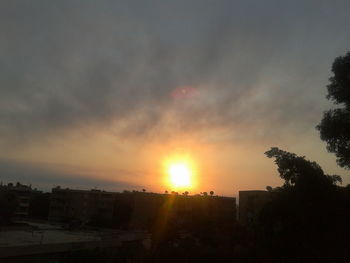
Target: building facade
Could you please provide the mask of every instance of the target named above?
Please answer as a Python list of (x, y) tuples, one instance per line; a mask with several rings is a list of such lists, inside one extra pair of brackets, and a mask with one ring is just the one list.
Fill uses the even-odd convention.
[(75, 190), (67, 188), (56, 187), (52, 189), (49, 211), (49, 220), (52, 221), (68, 222), (74, 220), (78, 220), (84, 223), (89, 223), (93, 221), (107, 221), (112, 220), (114, 211), (115, 193), (98, 190)]
[(42, 192), (35, 189), (34, 189), (29, 185), (25, 185), (18, 182), (16, 184), (10, 183), (6, 185), (2, 185), (0, 186), (0, 190), (4, 190), (13, 193), (16, 197), (17, 201), (17, 205), (16, 210), (14, 216), (17, 217), (24, 218), (28, 217), (30, 205), (31, 197), (35, 194), (41, 193)]
[(162, 220), (173, 220), (178, 226), (195, 223), (199, 217), (205, 218), (212, 222), (216, 222), (219, 224), (231, 224), (236, 222), (236, 198), (231, 197), (209, 196), (204, 196), (196, 195), (192, 196), (186, 195), (166, 194), (144, 193), (136, 193), (135, 195), (133, 211), (130, 222), (130, 226), (133, 228), (142, 229), (142, 228), (147, 229), (153, 224), (162, 224)]
[(71, 222), (75, 219), (88, 224), (94, 221), (98, 223), (105, 222), (110, 222), (110, 226), (118, 228), (123, 228), (143, 230), (148, 230), (158, 224), (162, 224), (162, 220), (171, 220), (179, 226), (195, 222), (200, 217), (210, 220), (219, 224), (232, 223), (236, 221), (236, 198), (213, 196), (194, 196), (170, 194), (162, 194), (142, 192), (129, 192), (121, 193), (96, 190), (80, 190), (64, 189), (57, 187), (52, 189), (49, 213), (49, 221)]
[(259, 218), (259, 215), (265, 204), (269, 201), (271, 197), (271, 193), (267, 191), (261, 190), (249, 190), (247, 191), (239, 191), (239, 220), (240, 224), (245, 225), (253, 224), (258, 222)]

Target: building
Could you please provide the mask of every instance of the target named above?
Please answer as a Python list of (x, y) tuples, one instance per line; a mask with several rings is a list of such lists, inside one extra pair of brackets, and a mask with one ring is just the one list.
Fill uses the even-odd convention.
[(122, 193), (112, 192), (107, 192), (99, 190), (80, 190), (64, 189), (57, 187), (52, 189), (49, 213), (49, 220), (53, 221), (68, 222), (78, 220), (82, 223), (96, 223), (96, 225), (127, 229), (149, 230), (153, 227), (165, 220), (170, 220), (180, 226), (195, 222), (200, 217), (223, 224), (228, 223), (230, 224), (236, 221), (236, 198), (213, 196), (195, 196), (171, 194), (162, 194), (143, 192), (126, 192)]
[(78, 220), (84, 223), (90, 223), (94, 221), (102, 221), (106, 222), (112, 220), (114, 211), (115, 193), (98, 190), (74, 190), (68, 188), (64, 189), (58, 186), (52, 189), (49, 211), (49, 220), (52, 221), (69, 222), (73, 220)]
[(144, 193), (139, 192), (134, 194), (134, 205), (132, 215), (131, 214), (130, 227), (138, 229), (148, 229), (153, 225), (162, 224), (162, 220), (171, 220), (179, 226), (193, 223), (197, 221), (199, 217), (204, 218), (222, 225), (227, 223), (231, 224), (236, 222), (236, 199), (231, 197), (205, 196), (196, 195), (192, 196), (186, 195), (166, 194)]
[(18, 182), (16, 184), (10, 183), (6, 185), (2, 185), (0, 186), (0, 190), (3, 190), (8, 191), (14, 194), (15, 194), (17, 201), (17, 205), (16, 210), (14, 216), (24, 218), (28, 217), (30, 205), (31, 197), (35, 194), (42, 193), (36, 189), (32, 189), (31, 185), (24, 185)]
[(239, 220), (240, 224), (245, 225), (247, 225), (258, 222), (259, 218), (259, 215), (265, 204), (269, 201), (271, 197), (271, 193), (267, 191), (261, 190), (249, 190), (247, 191), (239, 191)]

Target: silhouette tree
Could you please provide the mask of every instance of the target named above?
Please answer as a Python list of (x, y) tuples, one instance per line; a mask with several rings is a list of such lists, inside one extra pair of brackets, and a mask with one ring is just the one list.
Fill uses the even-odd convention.
[(263, 256), (271, 262), (346, 262), (348, 248), (350, 244), (348, 237), (350, 233), (348, 225), (349, 214), (348, 209), (349, 203), (343, 196), (344, 190), (335, 184), (341, 181), (341, 177), (336, 175), (327, 175), (317, 163), (307, 160), (303, 157), (276, 148), (272, 148), (265, 153), (269, 158), (274, 158), (278, 169), (279, 175), (284, 181), (283, 186), (272, 189), (269, 194), (270, 199), (263, 208), (259, 218), (260, 225), (254, 226), (261, 230), (259, 234), (262, 238), (257, 245), (261, 249)]
[(142, 189), (142, 192), (146, 192), (146, 189)]
[(328, 186), (336, 184), (338, 182), (342, 182), (341, 176), (335, 175), (328, 175), (324, 174), (323, 170), (316, 162), (312, 162), (305, 159), (305, 156), (297, 156), (296, 154), (287, 152), (280, 149), (276, 147), (272, 147), (269, 151), (265, 152), (265, 155), (270, 158), (275, 158), (275, 163), (277, 164), (280, 177), (284, 180), (284, 187), (307, 188), (311, 189), (312, 187), (315, 191), (315, 187)]
[(203, 196), (208, 196), (208, 193), (207, 192), (203, 192)]
[(214, 195), (214, 191), (210, 191), (210, 195), (213, 196)]
[(320, 132), (321, 139), (327, 143), (327, 150), (330, 152), (335, 153), (338, 165), (346, 169), (350, 169), (350, 51), (345, 56), (336, 58), (333, 63), (332, 68), (333, 76), (329, 78), (330, 83), (327, 87), (328, 91), (327, 99), (332, 100), (335, 104), (339, 104), (342, 106), (335, 109), (331, 109), (325, 112), (320, 124), (316, 127)]

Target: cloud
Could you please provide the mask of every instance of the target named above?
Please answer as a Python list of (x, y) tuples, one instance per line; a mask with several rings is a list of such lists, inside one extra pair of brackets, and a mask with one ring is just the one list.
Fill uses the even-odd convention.
[[(136, 136), (183, 131), (194, 131), (215, 132), (223, 127), (231, 134), (246, 134), (252, 137), (261, 135), (274, 137), (278, 133), (298, 132), (315, 127), (326, 104), (324, 97), (326, 91), (325, 86), (331, 63), (335, 56), (341, 55), (350, 45), (350, 32), (347, 21), (350, 14), (350, 4), (346, 1), (338, 1), (333, 4), (319, 1), (284, 3), (277, 1), (183, 1), (154, 1), (144, 3), (137, 1), (59, 1), (54, 3), (11, 1), (1, 3), (0, 70), (0, 135), (3, 142), (12, 143), (20, 138), (28, 139), (41, 138), (58, 131), (82, 128), (96, 125), (113, 126), (117, 134)], [(170, 94), (183, 85), (198, 90), (198, 96), (175, 101)], [(271, 130), (273, 125), (279, 129)]]
[(57, 186), (68, 187), (74, 189), (90, 189), (95, 188), (103, 190), (118, 191), (136, 189), (140, 189), (141, 187), (137, 185), (129, 183), (113, 180), (108, 180), (103, 178), (99, 178), (98, 174), (93, 177), (75, 173), (64, 172), (60, 171), (59, 167), (50, 166), (40, 163), (36, 163), (22, 162), (4, 159), (0, 159), (0, 181), (4, 183), (14, 183), (18, 181), (27, 184), (33, 184), (33, 186), (45, 191), (51, 191), (51, 188)]

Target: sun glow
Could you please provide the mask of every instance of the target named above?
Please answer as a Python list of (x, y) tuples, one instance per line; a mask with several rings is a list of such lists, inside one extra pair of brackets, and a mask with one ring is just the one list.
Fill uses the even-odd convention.
[(165, 160), (165, 165), (166, 183), (170, 188), (175, 190), (186, 189), (193, 189), (195, 182), (194, 181), (195, 174), (195, 170), (193, 161), (187, 156), (173, 156)]
[(188, 165), (181, 163), (174, 163), (169, 166), (169, 168), (168, 172), (170, 176), (170, 180), (173, 186), (178, 187), (189, 187), (191, 184), (190, 175), (190, 171), (189, 167), (186, 166)]

